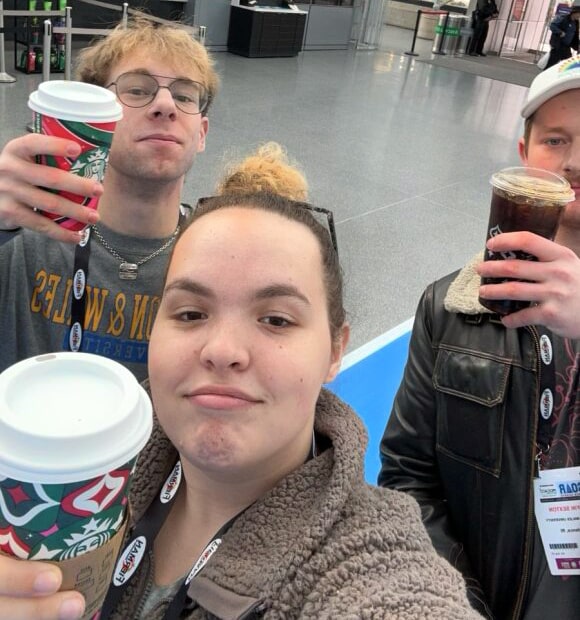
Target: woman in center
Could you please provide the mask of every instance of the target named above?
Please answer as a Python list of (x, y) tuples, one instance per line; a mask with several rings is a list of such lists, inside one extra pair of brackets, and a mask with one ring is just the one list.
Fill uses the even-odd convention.
[[(149, 347), (150, 390), (157, 418), (152, 438), (140, 457), (131, 492), (131, 523), (102, 617), (116, 620), (215, 619), (317, 620), (328, 619), (471, 620), (480, 616), (469, 607), (461, 575), (436, 553), (423, 526), (417, 502), (400, 492), (365, 485), (363, 468), (366, 434), (357, 414), (322, 385), (337, 376), (349, 334), (343, 306), (342, 280), (334, 234), (317, 220), (310, 205), (264, 192), (225, 195), (204, 200), (175, 244)], [(0, 617), (72, 618), (72, 605), (83, 602), (75, 592), (25, 594), (42, 563), (0, 558)], [(246, 178), (245, 186), (269, 187), (261, 166)], [(146, 551), (138, 567), (132, 544), (147, 539)], [(46, 564), (41, 570), (59, 571)]]
[(206, 563), (187, 586), (187, 618), (352, 618), (465, 619), (479, 617), (468, 605), (461, 576), (436, 554), (422, 525), (416, 503), (404, 495), (365, 485), (363, 467), (366, 435), (360, 420), (348, 406), (321, 386), (337, 375), (349, 335), (343, 304), (341, 271), (330, 231), (316, 220), (309, 205), (266, 193), (221, 196), (204, 200), (174, 248), (149, 350), (150, 389), (159, 421), (170, 443), (155, 439), (156, 453), (143, 459), (147, 464), (135, 487), (134, 517), (138, 518), (180, 458), (184, 479), (155, 542), (154, 551), (136, 578), (133, 591), (118, 606), (115, 618), (139, 617), (137, 611), (146, 599), (147, 618), (160, 618), (198, 558), (209, 555)]

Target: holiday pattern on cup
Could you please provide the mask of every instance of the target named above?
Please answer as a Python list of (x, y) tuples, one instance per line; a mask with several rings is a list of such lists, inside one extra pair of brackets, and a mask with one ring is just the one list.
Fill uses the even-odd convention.
[[(100, 123), (87, 123), (63, 120), (34, 112), (34, 132), (69, 139), (81, 145), (81, 154), (76, 158), (70, 158), (48, 155), (37, 156), (38, 163), (55, 167), (65, 171), (69, 171), (85, 178), (92, 179), (99, 182), (103, 180), (107, 164), (109, 151), (116, 123), (112, 122)], [(59, 191), (62, 196), (76, 203), (93, 208), (97, 208), (98, 198), (82, 196), (63, 191)], [(66, 228), (73, 230), (81, 230), (85, 225), (65, 217), (56, 216), (49, 213), (44, 214)]]
[(11, 555), (21, 558), (60, 561), (79, 556), (103, 545), (118, 531), (124, 517), (132, 471), (135, 459), (122, 467), (97, 478), (77, 483), (61, 484), (49, 484), (27, 483), (7, 478), (0, 479), (0, 550)]

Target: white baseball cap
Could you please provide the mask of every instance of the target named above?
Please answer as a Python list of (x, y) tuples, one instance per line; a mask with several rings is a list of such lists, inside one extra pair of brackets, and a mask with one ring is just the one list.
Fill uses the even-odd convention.
[(521, 111), (522, 117), (526, 119), (532, 115), (537, 109), (547, 101), (555, 96), (572, 89), (580, 88), (580, 54), (563, 61), (541, 72), (533, 81), (528, 91), (527, 100)]

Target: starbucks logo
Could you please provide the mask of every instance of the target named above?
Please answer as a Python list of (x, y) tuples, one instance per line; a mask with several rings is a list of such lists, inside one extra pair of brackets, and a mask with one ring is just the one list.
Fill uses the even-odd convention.
[(116, 534), (123, 520), (123, 510), (118, 510), (104, 512), (102, 517), (95, 517), (75, 523), (67, 528), (52, 528), (51, 533), (40, 541), (30, 552), (30, 559), (37, 560), (47, 560), (62, 561), (85, 554), (102, 546), (106, 543)]
[(108, 150), (100, 148), (86, 150), (76, 159), (71, 168), (71, 172), (88, 179), (91, 179), (99, 182), (103, 180), (108, 158)]

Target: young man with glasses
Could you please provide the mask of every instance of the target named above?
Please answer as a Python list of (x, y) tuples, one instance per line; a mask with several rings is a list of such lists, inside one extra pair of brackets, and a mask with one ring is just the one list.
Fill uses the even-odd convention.
[[(65, 348), (103, 355), (125, 364), (140, 379), (145, 378), (149, 335), (159, 300), (167, 258), (186, 212), (179, 204), (185, 176), (198, 153), (204, 150), (208, 124), (207, 112), (217, 90), (218, 80), (206, 50), (182, 29), (139, 19), (131, 21), (126, 29), (118, 27), (106, 37), (81, 52), (77, 72), (80, 80), (114, 90), (123, 106), (123, 119), (117, 124), (103, 186), (81, 177), (34, 163), (35, 155), (76, 156), (79, 147), (66, 140), (42, 135), (29, 135), (10, 141), (0, 155), (0, 228), (23, 227), (22, 232), (0, 247), (0, 335), (0, 371), (23, 358)], [(91, 224), (90, 242), (81, 259), (88, 262), (87, 286), (78, 321), (71, 320), (71, 294), (78, 258), (80, 234), (65, 230), (35, 211), (38, 207)], [(100, 195), (98, 215), (42, 188), (56, 188), (82, 195)], [(81, 339), (70, 327), (81, 325)]]
[[(580, 57), (574, 57), (546, 70), (534, 79), (522, 110), (526, 128), (519, 145), (522, 163), (566, 176), (577, 197), (565, 207), (554, 242), (525, 231), (500, 234), (487, 242), (487, 249), (494, 252), (521, 252), (537, 257), (537, 261), (513, 259), (482, 262), (482, 253), (463, 268), (428, 286), (417, 308), (406, 368), (381, 445), (382, 468), (378, 484), (410, 493), (421, 505), (424, 523), (438, 552), (463, 572), (474, 606), (487, 617), (505, 620), (538, 620), (542, 618), (574, 619), (580, 608), (580, 542), (577, 491), (580, 474), (580, 154)], [(504, 317), (483, 308), (477, 297), (532, 301), (531, 306)], [(480, 276), (511, 280), (480, 286)]]

